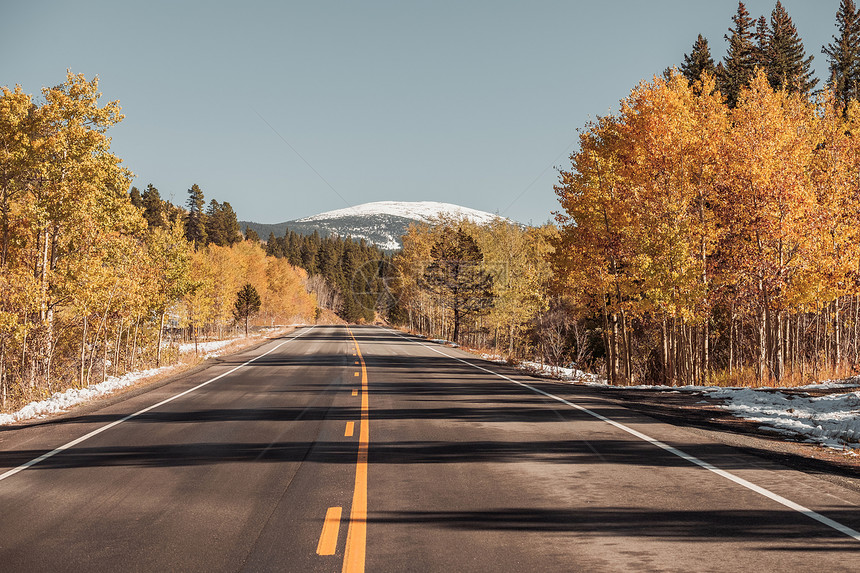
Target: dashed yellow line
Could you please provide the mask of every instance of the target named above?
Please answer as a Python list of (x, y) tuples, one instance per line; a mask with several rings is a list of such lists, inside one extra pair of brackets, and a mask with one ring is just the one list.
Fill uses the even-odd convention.
[(348, 326), (347, 331), (352, 339), (355, 346), (355, 352), (361, 364), (361, 417), (359, 425), (358, 449), (354, 492), (349, 520), (343, 567), (343, 573), (362, 573), (365, 568), (366, 539), (367, 501), (367, 473), (369, 442), (369, 407), (367, 373), (366, 366), (358, 343)]
[(356, 396), (358, 395), (358, 391), (357, 389), (353, 389), (352, 392), (352, 396)]
[(354, 422), (351, 421), (346, 423), (346, 426), (344, 436), (347, 437), (352, 437), (354, 433)]
[(336, 548), (342, 511), (342, 507), (331, 507), (327, 510), (316, 552), (320, 555), (334, 555)]

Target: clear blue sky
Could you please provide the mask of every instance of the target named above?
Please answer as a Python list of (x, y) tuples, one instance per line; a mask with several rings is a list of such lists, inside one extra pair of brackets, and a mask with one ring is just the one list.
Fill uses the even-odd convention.
[[(64, 1), (3, 2), (0, 30), (0, 85), (20, 84), (29, 94), (64, 81), (66, 68), (89, 77), (99, 75), (105, 100), (119, 99), (127, 119), (111, 130), (114, 151), (136, 175), (135, 184), (141, 189), (151, 181), (164, 196), (182, 204), (192, 183), (199, 184), (207, 197), (230, 202), (241, 219), (272, 223), (375, 200), (437, 200), (499, 213), (523, 222), (544, 223), (558, 207), (552, 187), (557, 178), (554, 166), (567, 164), (576, 141), (576, 130), (596, 115), (604, 115), (640, 81), (680, 62), (700, 32), (708, 38), (715, 60), (725, 54), (724, 36), (738, 4), (733, 0), (521, 1), (348, 2)], [(784, 0), (821, 79), (828, 69), (820, 47), (832, 39), (838, 0)], [(770, 15), (776, 0), (745, 2), (753, 16)]]

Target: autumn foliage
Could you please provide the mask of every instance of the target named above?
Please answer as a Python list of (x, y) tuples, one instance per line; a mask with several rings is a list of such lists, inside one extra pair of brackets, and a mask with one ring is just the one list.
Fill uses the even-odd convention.
[(709, 75), (694, 86), (677, 73), (639, 85), (622, 103), (619, 115), (603, 117), (582, 132), (580, 150), (572, 156), (571, 170), (562, 170), (556, 190), (563, 210), (558, 216), (561, 232), (553, 260), (559, 290), (576, 300), (578, 308), (601, 318), (609, 379), (618, 384), (647, 381), (672, 384), (736, 380), (807, 380), (854, 368), (858, 360), (858, 230), (860, 150), (856, 141), (856, 103), (844, 111), (826, 97), (812, 103), (803, 95), (774, 91), (761, 71), (739, 95), (736, 108), (726, 106)]
[(551, 271), (546, 255), (551, 249), (550, 242), (557, 232), (554, 226), (526, 228), (501, 217), (486, 225), (479, 225), (467, 220), (439, 220), (429, 224), (414, 224), (403, 238), (403, 249), (393, 258), (389, 286), (397, 302), (389, 312), (390, 319), (414, 331), (505, 354), (512, 358), (533, 358), (544, 349), (539, 334), (531, 341), (531, 335), (536, 334), (536, 323), (550, 311), (552, 296), (547, 288)]
[[(0, 402), (5, 407), (75, 385), (83, 385), (111, 374), (158, 365), (175, 358), (178, 338), (219, 334), (234, 326), (232, 311), (237, 289), (250, 282), (262, 296), (262, 309), (254, 320), (267, 325), (312, 318), (317, 304), (305, 288), (306, 274), (281, 260), (267, 257), (257, 242), (245, 241), (230, 247), (209, 246), (194, 251), (186, 237), (185, 213), (162, 202), (151, 185), (142, 197), (128, 194), (131, 174), (111, 151), (107, 129), (123, 119), (118, 102), (99, 103), (98, 81), (69, 73), (63, 85), (44, 89), (38, 103), (18, 87), (0, 92)], [(216, 204), (215, 215), (230, 207)], [(225, 245), (238, 241), (235, 231)]]

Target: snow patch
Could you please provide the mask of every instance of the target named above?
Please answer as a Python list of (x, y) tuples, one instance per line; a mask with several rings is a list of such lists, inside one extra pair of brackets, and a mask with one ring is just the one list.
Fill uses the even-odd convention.
[(595, 374), (588, 373), (578, 369), (573, 365), (567, 366), (553, 366), (533, 361), (525, 361), (520, 364), (523, 369), (528, 370), (542, 376), (546, 376), (566, 381), (588, 383), (598, 380), (598, 376)]
[[(227, 339), (218, 341), (202, 342), (197, 342), (197, 352), (206, 358), (217, 355), (212, 353), (221, 349), (238, 339)], [(194, 352), (195, 350), (195, 344), (192, 342), (180, 344), (179, 349), (180, 353), (184, 354)]]
[[(93, 399), (110, 394), (120, 389), (133, 385), (146, 378), (173, 370), (176, 366), (171, 365), (158, 368), (132, 372), (116, 377), (109, 377), (103, 382), (91, 385), (82, 389), (73, 388), (62, 392), (55, 393), (50, 397), (44, 400), (31, 402), (18, 411), (11, 414), (0, 414), (0, 425), (5, 425), (25, 420), (36, 419), (63, 412), (74, 406)], [(206, 359), (220, 354), (220, 350), (239, 339), (233, 339), (198, 343), (198, 352)], [(194, 352), (194, 343), (180, 344), (180, 353)], [(279, 328), (262, 329), (271, 332)]]
[[(599, 380), (598, 375), (585, 372), (576, 368), (574, 364), (567, 366), (553, 366), (534, 361), (523, 361), (518, 363), (516, 367), (527, 372), (556, 379), (573, 382), (581, 382), (587, 384), (592, 384)], [(509, 363), (502, 356), (487, 354), (479, 354), (483, 359), (502, 364)]]
[(835, 448), (860, 448), (860, 391), (816, 397), (807, 395), (778, 391), (743, 388), (710, 388), (705, 391), (709, 397), (720, 399), (726, 402), (721, 407), (742, 418), (761, 423), (764, 428), (795, 435), (808, 442)]
[(599, 386), (619, 391), (643, 389), (700, 393), (710, 398), (721, 400), (723, 404), (717, 406), (730, 412), (737, 417), (762, 424), (761, 428), (808, 442), (842, 450), (846, 448), (860, 449), (860, 391), (820, 396), (813, 396), (804, 390), (828, 390), (854, 388), (860, 386), (855, 382), (844, 381), (830, 381), (787, 389), (701, 386), (684, 386), (673, 388), (665, 386), (643, 385), (622, 387), (606, 385), (605, 381), (585, 383), (591, 386)]
[(91, 385), (82, 389), (73, 388), (65, 391), (55, 393), (50, 397), (44, 400), (31, 402), (18, 411), (11, 414), (0, 414), (0, 425), (5, 425), (25, 420), (40, 418), (63, 412), (76, 405), (95, 398), (113, 393), (118, 390), (132, 385), (145, 378), (173, 370), (176, 366), (164, 366), (159, 368), (133, 372), (117, 377), (109, 377), (103, 382)]

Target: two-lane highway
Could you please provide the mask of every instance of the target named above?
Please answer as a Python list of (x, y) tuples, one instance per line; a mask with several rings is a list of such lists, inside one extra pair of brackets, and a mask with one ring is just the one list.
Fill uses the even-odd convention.
[(382, 327), (325, 327), (302, 328), (287, 337), (221, 360), (210, 367), (115, 404), (40, 425), (0, 430), (0, 566), (3, 570), (288, 571), (627, 571), (856, 570), (860, 553), (860, 491), (787, 468), (756, 454), (737, 450), (697, 432), (663, 423), (607, 402), (588, 389), (538, 381), (451, 348), (434, 345)]
[(359, 388), (353, 345), (344, 328), (308, 328), (249, 352), (231, 356), (212, 367), (103, 410), (54, 423), (0, 432), (0, 465), (8, 470), (100, 428), (183, 393), (180, 397), (124, 421), (0, 482), (0, 569), (5, 570), (145, 571), (340, 570), (338, 556), (319, 556), (316, 551), (327, 509), (336, 506), (349, 508), (352, 498), (357, 437), (344, 435), (347, 422), (360, 420), (360, 399), (352, 391)]

